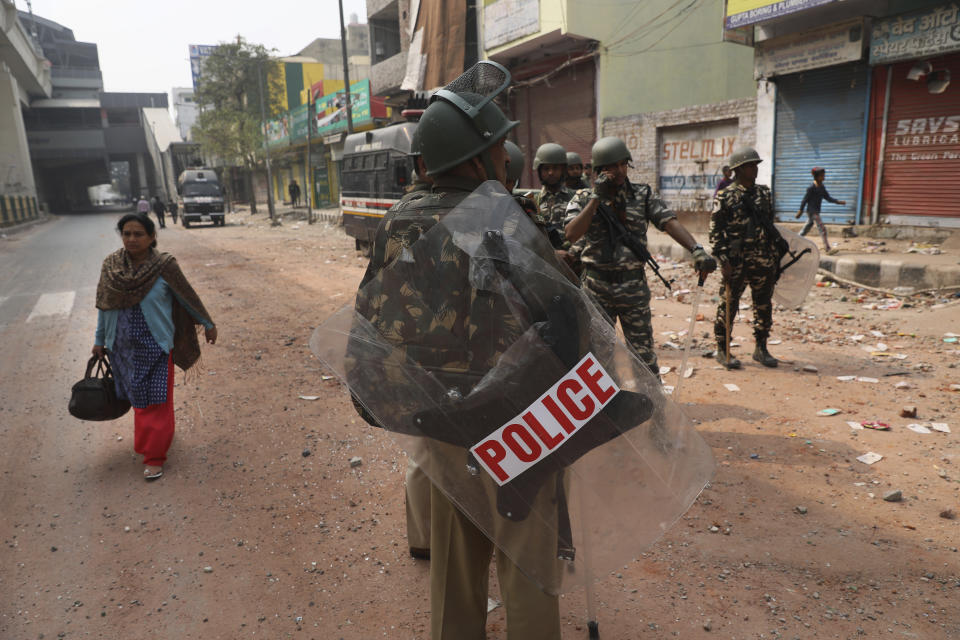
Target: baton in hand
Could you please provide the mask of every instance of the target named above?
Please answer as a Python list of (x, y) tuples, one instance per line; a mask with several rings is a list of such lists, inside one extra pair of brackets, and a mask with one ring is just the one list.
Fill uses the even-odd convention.
[(679, 401), (679, 395), (687, 364), (692, 343), (697, 313), (703, 291), (703, 287), (708, 273), (703, 271), (697, 273), (699, 274), (698, 283), (693, 296), (690, 321), (680, 368), (678, 372), (678, 379), (672, 394), (674, 401)]

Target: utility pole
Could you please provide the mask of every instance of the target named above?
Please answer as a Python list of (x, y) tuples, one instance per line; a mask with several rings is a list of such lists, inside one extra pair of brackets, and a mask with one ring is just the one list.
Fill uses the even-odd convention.
[(313, 88), (308, 89), (307, 118), (307, 131), (306, 162), (307, 174), (305, 187), (307, 191), (306, 198), (308, 220), (308, 224), (314, 224), (312, 208), (312, 199), (314, 191), (312, 179), (313, 176), (311, 152), (312, 134), (315, 122)]
[(268, 209), (271, 222), (271, 226), (278, 226), (280, 223), (276, 215), (272, 189), (273, 187), (271, 166), (267, 133), (265, 107), (264, 98), (263, 61), (261, 59), (258, 65), (258, 78), (261, 119), (261, 125), (263, 137), (263, 145), (265, 153), (265, 162), (267, 174), (267, 187)]
[(341, 42), (345, 91), (345, 102), (347, 121), (347, 133), (352, 135), (353, 131), (350, 87), (349, 72), (347, 49), (347, 34), (344, 22), (344, 18), (342, 0), (338, 0), (341, 31)]

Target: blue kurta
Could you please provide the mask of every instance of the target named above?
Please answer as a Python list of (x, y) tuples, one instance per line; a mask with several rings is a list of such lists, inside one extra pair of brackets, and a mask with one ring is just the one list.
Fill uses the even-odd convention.
[(110, 356), (111, 366), (114, 372), (118, 396), (128, 399), (134, 408), (143, 408), (152, 405), (165, 403), (167, 399), (167, 392), (169, 352), (164, 350), (158, 343), (152, 334), (139, 304), (132, 307), (118, 310), (115, 334)]

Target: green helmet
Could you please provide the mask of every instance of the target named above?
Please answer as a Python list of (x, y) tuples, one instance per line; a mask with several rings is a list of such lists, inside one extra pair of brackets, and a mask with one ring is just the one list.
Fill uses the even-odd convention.
[(751, 147), (742, 147), (734, 152), (730, 157), (729, 164), (730, 169), (734, 170), (739, 166), (750, 163), (760, 163), (762, 160), (756, 150)]
[(411, 137), (411, 142), (409, 154), (410, 157), (422, 156), (422, 143), (420, 135), (420, 127), (418, 126), (414, 131)]
[(632, 160), (632, 156), (629, 151), (625, 143), (621, 139), (611, 136), (602, 138), (596, 141), (592, 148), (592, 164), (594, 168), (598, 168), (617, 163), (623, 160)]
[(566, 162), (568, 166), (573, 165), (583, 165), (582, 159), (577, 152), (568, 151), (566, 155), (568, 160)]
[(567, 165), (567, 154), (565, 149), (560, 145), (556, 143), (544, 143), (537, 150), (533, 162), (533, 168), (536, 173), (541, 165), (550, 164)]
[(507, 140), (505, 146), (508, 153), (510, 162), (507, 169), (507, 180), (511, 182), (518, 182), (525, 166), (525, 161), (524, 156), (520, 147), (511, 141)]
[(494, 168), (486, 151), (519, 123), (509, 120), (492, 100), (510, 84), (510, 74), (503, 66), (490, 61), (480, 61), (444, 88), (437, 91), (431, 99), (431, 103), (423, 113), (417, 128), (421, 145), (421, 153), (430, 176), (438, 175), (476, 156), (481, 155), (488, 175), (493, 175)]

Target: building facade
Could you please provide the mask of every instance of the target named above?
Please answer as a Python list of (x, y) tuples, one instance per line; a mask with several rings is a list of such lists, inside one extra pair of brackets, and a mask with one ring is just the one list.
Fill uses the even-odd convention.
[(960, 227), (959, 187), (955, 176), (960, 175), (960, 86), (950, 80), (960, 69), (960, 7), (933, 0), (827, 0), (800, 8), (767, 1), (761, 7), (739, 12), (739, 3), (729, 2), (725, 25), (754, 30), (754, 73), (757, 80), (757, 136), (761, 153), (774, 161), (761, 167), (762, 178), (772, 184), (777, 212), (783, 218), (797, 210), (815, 167), (825, 167), (830, 194), (848, 204), (826, 206), (821, 214), (826, 222), (849, 224), (885, 223), (902, 225)]
[(189, 142), (192, 141), (192, 127), (196, 123), (199, 113), (199, 109), (194, 97), (194, 89), (187, 87), (174, 87), (171, 92), (174, 110), (174, 120), (179, 132), (181, 140)]
[(48, 62), (30, 30), (19, 20), (18, 13), (11, 0), (0, 0), (0, 138), (3, 142), (0, 146), (0, 228), (37, 218), (40, 210), (33, 167), (31, 163), (24, 119), (24, 113), (32, 100), (49, 99), (52, 93), (52, 83)]

